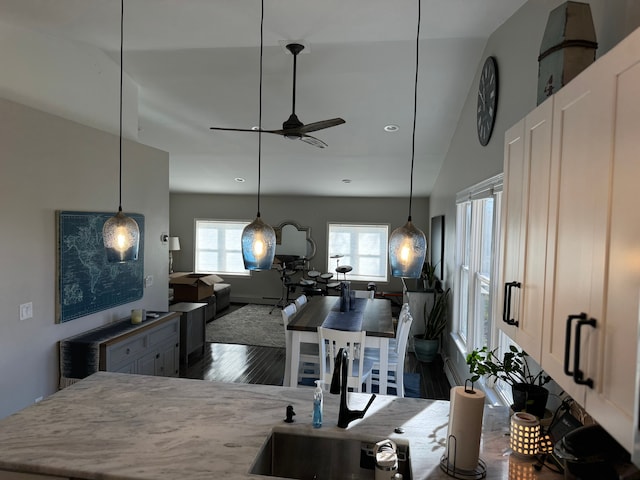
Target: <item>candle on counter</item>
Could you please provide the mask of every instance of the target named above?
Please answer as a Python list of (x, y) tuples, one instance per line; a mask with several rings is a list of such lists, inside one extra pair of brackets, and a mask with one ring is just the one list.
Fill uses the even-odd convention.
[(145, 317), (143, 309), (133, 309), (131, 312), (131, 323), (134, 324), (138, 324), (142, 323), (144, 317)]

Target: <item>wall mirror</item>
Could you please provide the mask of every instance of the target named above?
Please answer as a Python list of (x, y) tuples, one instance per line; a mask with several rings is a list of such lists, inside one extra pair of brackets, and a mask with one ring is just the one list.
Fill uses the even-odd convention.
[(315, 242), (311, 236), (311, 231), (310, 227), (303, 227), (294, 221), (286, 220), (279, 225), (274, 227), (276, 235), (276, 256), (281, 255), (296, 256), (310, 260), (315, 256), (316, 250), (316, 246)]

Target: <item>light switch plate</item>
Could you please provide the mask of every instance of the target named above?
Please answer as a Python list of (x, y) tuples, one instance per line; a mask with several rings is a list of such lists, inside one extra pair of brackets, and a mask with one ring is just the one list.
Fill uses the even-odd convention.
[(21, 320), (25, 320), (33, 317), (33, 307), (32, 302), (27, 302), (29, 303), (21, 304), (20, 307), (19, 313), (20, 319)]

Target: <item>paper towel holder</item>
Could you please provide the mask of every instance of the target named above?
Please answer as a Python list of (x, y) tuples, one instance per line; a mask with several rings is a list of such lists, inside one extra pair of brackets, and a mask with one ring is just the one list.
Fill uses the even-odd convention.
[[(454, 459), (450, 459), (446, 453), (440, 458), (440, 468), (448, 475), (461, 480), (473, 480), (485, 478), (487, 472), (486, 463), (479, 457), (477, 466), (472, 470), (460, 469), (456, 467), (457, 439), (454, 434), (447, 437), (447, 447), (445, 451), (446, 452), (453, 452)], [(473, 387), (473, 382), (469, 379), (465, 380), (464, 391), (468, 394), (475, 394), (476, 392)], [(468, 387), (468, 383), (470, 383), (470, 388)]]

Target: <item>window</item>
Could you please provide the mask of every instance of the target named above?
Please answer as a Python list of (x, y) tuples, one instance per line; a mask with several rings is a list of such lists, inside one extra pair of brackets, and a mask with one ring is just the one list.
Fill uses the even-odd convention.
[[(388, 281), (388, 270), (387, 266), (389, 225), (363, 224), (348, 224), (330, 223), (328, 227), (328, 246), (327, 271), (334, 271), (337, 265), (349, 265), (354, 268), (348, 275), (349, 280), (366, 281), (379, 281), (384, 282)], [(335, 255), (343, 255), (340, 259), (330, 257)]]
[(497, 284), (494, 273), (497, 267), (497, 249), (499, 234), (500, 203), (502, 192), (502, 174), (459, 193), (457, 198), (456, 239), (456, 280), (457, 287), (454, 308), (454, 335), (459, 348), (465, 355), (475, 348), (486, 345), (492, 347), (497, 339), (493, 326), (492, 318), (497, 298)]
[(229, 221), (203, 220), (197, 219), (195, 223), (195, 271), (199, 273), (209, 273), (239, 275), (246, 276), (250, 274), (244, 267), (241, 249), (241, 237), (244, 227), (251, 222), (245, 221)]

